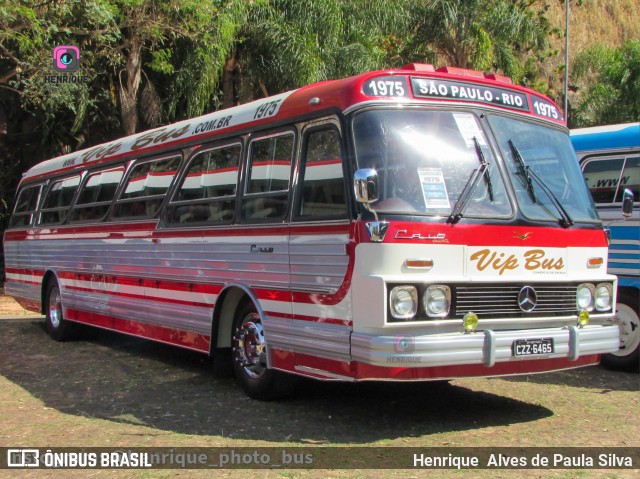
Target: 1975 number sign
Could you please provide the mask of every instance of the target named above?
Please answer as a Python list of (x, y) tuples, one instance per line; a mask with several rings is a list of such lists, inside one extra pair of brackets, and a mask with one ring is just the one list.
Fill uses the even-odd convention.
[(278, 99), (272, 101), (266, 102), (258, 107), (255, 111), (253, 119), (260, 119), (269, 117), (274, 116), (277, 112), (282, 101), (282, 99)]
[(363, 85), (363, 93), (368, 96), (383, 97), (405, 97), (409, 95), (406, 79), (402, 77), (387, 76), (385, 77), (379, 77), (369, 81)]

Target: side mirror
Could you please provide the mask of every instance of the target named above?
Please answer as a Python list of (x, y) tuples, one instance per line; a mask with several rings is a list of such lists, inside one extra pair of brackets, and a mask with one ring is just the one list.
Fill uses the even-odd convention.
[(354, 189), (357, 201), (366, 205), (374, 202), (379, 199), (379, 189), (378, 176), (375, 169), (367, 168), (359, 169), (354, 173)]
[(633, 192), (629, 189), (625, 189), (623, 193), (622, 200), (622, 212), (623, 216), (628, 218), (632, 215), (633, 209), (634, 197)]

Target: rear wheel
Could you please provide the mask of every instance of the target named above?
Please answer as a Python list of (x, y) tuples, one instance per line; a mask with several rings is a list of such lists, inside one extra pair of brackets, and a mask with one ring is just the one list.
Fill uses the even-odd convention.
[(629, 297), (632, 295), (621, 295), (617, 307), (618, 319), (621, 337), (621, 347), (617, 352), (603, 355), (602, 359), (602, 363), (609, 368), (614, 369), (639, 372), (640, 366), (640, 319), (638, 309), (638, 299)]
[(65, 341), (77, 338), (77, 329), (76, 325), (64, 319), (62, 302), (62, 298), (58, 282), (54, 279), (48, 283), (45, 295), (45, 310), (46, 318), (45, 322), (47, 334), (57, 341)]
[(295, 378), (285, 373), (268, 368), (266, 363), (267, 349), (262, 322), (254, 304), (249, 301), (241, 305), (237, 311), (233, 328), (232, 347), (233, 367), (236, 378), (248, 396), (265, 401), (283, 398), (292, 394), (294, 389)]

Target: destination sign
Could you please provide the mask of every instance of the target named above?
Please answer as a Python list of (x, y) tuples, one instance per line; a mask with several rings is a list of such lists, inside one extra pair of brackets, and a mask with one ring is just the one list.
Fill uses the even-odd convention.
[(421, 78), (411, 77), (411, 84), (413, 91), (413, 95), (418, 98), (436, 98), (476, 102), (494, 105), (527, 112), (530, 111), (528, 99), (526, 94), (511, 90), (482, 85), (463, 82), (440, 79)]

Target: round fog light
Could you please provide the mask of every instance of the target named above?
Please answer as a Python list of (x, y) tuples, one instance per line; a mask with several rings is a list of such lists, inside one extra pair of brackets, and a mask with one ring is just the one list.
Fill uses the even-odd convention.
[(463, 323), (465, 331), (466, 332), (471, 332), (475, 330), (478, 324), (478, 317), (475, 313), (471, 312), (468, 312), (463, 318)]
[(584, 308), (581, 312), (580, 310), (579, 318), (578, 323), (579, 321), (579, 326), (582, 327), (586, 326), (589, 322), (590, 318), (589, 312), (585, 309)]

